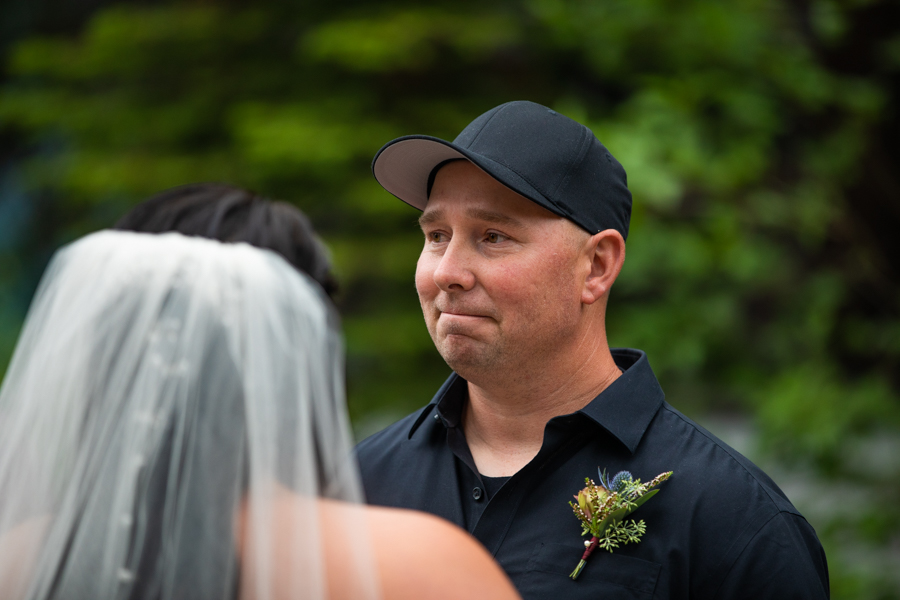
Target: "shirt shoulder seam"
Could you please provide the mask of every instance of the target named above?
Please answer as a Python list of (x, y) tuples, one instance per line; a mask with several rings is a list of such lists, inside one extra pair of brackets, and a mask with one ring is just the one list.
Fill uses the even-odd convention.
[(664, 401), (662, 407), (691, 427), (698, 433), (704, 436), (709, 442), (728, 455), (729, 459), (751, 478), (755, 485), (763, 491), (776, 511), (776, 514), (783, 512), (790, 514), (795, 514), (802, 517), (798, 511), (785, 510), (779, 506), (779, 499), (773, 498), (771, 493), (766, 486), (761, 483), (755, 474), (748, 470), (746, 466), (735, 457), (730, 448), (725, 446), (708, 432), (682, 415), (671, 407), (668, 403)]
[(743, 546), (728, 566), (728, 570), (723, 576), (715, 592), (714, 597), (718, 597), (719, 592), (732, 573), (739, 560), (747, 550), (752, 541), (758, 537), (767, 526), (775, 519), (786, 514), (792, 517), (798, 517), (806, 521), (804, 517), (798, 513), (785, 510), (779, 509), (763, 522), (760, 525), (752, 535), (748, 537)]

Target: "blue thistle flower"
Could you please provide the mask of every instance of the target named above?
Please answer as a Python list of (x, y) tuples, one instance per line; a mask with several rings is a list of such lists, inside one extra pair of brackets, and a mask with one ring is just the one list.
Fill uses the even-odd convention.
[(611, 491), (619, 492), (623, 490), (626, 484), (633, 479), (632, 474), (628, 471), (621, 471), (616, 474), (610, 483), (608, 487)]

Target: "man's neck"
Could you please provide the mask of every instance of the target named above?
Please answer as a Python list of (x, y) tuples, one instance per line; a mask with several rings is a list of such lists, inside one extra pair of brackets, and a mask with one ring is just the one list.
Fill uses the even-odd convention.
[(469, 399), (463, 415), (463, 422), (466, 439), (480, 473), (489, 476), (508, 476), (517, 472), (536, 456), (542, 445), (544, 429), (548, 421), (557, 416), (572, 413), (584, 407), (622, 374), (605, 344), (583, 362), (569, 361), (578, 366), (572, 369), (548, 369), (523, 373), (514, 383), (498, 378), (487, 381), (468, 382)]

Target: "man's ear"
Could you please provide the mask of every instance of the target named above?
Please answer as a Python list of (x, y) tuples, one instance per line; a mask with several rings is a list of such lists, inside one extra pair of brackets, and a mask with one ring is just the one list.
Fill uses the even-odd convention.
[(625, 258), (625, 242), (621, 234), (612, 228), (600, 232), (590, 237), (586, 250), (589, 254), (591, 265), (590, 271), (585, 280), (581, 299), (583, 304), (589, 305), (606, 296), (621, 271)]

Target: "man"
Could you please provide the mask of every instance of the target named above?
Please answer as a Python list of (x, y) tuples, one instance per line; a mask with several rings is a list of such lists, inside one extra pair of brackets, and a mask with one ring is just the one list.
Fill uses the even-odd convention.
[[(419, 221), (426, 238), (416, 272), (416, 285), (428, 330), (453, 373), (426, 407), (359, 444), (358, 451), (368, 500), (375, 504), (426, 510), (467, 528), (498, 560), (525, 598), (828, 598), (826, 558), (812, 528), (763, 471), (667, 404), (643, 351), (607, 347), (605, 317), (608, 295), (623, 265), (631, 206), (624, 170), (586, 127), (533, 102), (510, 102), (479, 116), (452, 143), (425, 136), (409, 136), (389, 142), (373, 160), (374, 177), (390, 192), (423, 211)], [(611, 475), (625, 470), (645, 482), (666, 471), (674, 473), (631, 518), (644, 521), (647, 531), (639, 542), (593, 552), (577, 580), (569, 577), (585, 550), (580, 523), (569, 504), (589, 476), (599, 483), (598, 468)]]

